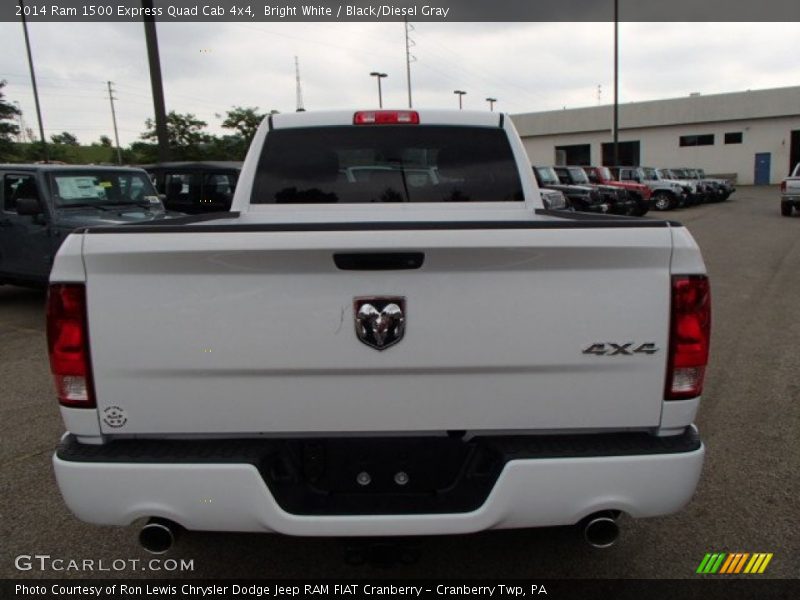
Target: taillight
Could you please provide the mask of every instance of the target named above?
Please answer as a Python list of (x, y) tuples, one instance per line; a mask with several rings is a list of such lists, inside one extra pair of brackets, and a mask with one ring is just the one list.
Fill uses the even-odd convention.
[(96, 406), (95, 402), (91, 369), (86, 311), (86, 293), (84, 284), (54, 284), (49, 287), (47, 303), (47, 326), (49, 358), (59, 401), (62, 405), (71, 407), (92, 408)]
[(787, 189), (787, 183), (785, 180), (781, 182), (780, 187), (780, 191), (781, 193), (785, 193)]
[(400, 111), (380, 110), (378, 111), (359, 111), (354, 114), (353, 124), (357, 125), (370, 124), (419, 124), (420, 120), (418, 112), (414, 111)]
[(669, 357), (665, 395), (665, 399), (670, 400), (698, 397), (702, 392), (704, 377), (709, 354), (711, 315), (710, 289), (707, 277), (702, 275), (674, 276), (672, 280), (672, 297)]

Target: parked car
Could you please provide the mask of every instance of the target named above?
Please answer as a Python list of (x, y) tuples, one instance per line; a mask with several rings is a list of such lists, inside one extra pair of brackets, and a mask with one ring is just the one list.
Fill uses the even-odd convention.
[(625, 181), (616, 179), (608, 167), (604, 167), (586, 166), (584, 170), (592, 183), (595, 184), (608, 185), (625, 189), (636, 204), (636, 209), (632, 214), (639, 216), (644, 216), (651, 209), (651, 200), (652, 192), (649, 187), (638, 182), (629, 180)]
[(590, 186), (569, 185), (561, 183), (557, 175), (552, 167), (533, 166), (532, 171), (538, 184), (541, 189), (546, 189), (560, 191), (566, 196), (572, 208), (577, 211), (586, 212), (604, 213), (608, 212), (609, 205), (604, 202), (601, 193)]
[(98, 225), (111, 225), (117, 223), (151, 222), (177, 216), (166, 211), (144, 170), (118, 167), (68, 166), (45, 164), (0, 164), (0, 207), (0, 283), (40, 286), (46, 284), (55, 255), (66, 236), (76, 228)]
[(711, 182), (719, 187), (720, 193), (719, 201), (723, 201), (728, 199), (732, 193), (736, 191), (735, 185), (730, 180), (721, 178), (710, 178), (706, 176), (704, 169), (695, 169), (702, 180)]
[(716, 181), (706, 179), (702, 177), (699, 170), (695, 168), (683, 167), (679, 170), (687, 177), (698, 182), (705, 187), (707, 193), (706, 202), (716, 202), (720, 201), (724, 192)]
[(715, 202), (720, 201), (722, 194), (720, 186), (712, 181), (703, 179), (696, 169), (685, 167), (673, 168), (672, 172), (680, 175), (682, 178), (693, 181), (697, 184), (697, 188), (699, 193), (703, 194), (702, 202)]
[(659, 168), (655, 170), (659, 173), (659, 177), (673, 181), (689, 188), (689, 193), (685, 200), (684, 206), (696, 206), (706, 201), (709, 195), (705, 185), (698, 181), (684, 175), (680, 169)]
[(593, 184), (584, 170), (582, 166), (557, 166), (553, 168), (562, 183), (573, 185), (582, 185), (591, 187), (599, 191), (603, 199), (609, 206), (609, 212), (613, 214), (622, 215), (633, 215), (637, 209), (637, 205), (634, 199), (628, 194), (627, 190), (613, 186), (601, 184)]
[(795, 167), (791, 175), (783, 180), (780, 185), (781, 197), (781, 214), (784, 216), (791, 216), (793, 209), (800, 212), (800, 162)]
[(230, 161), (204, 162), (173, 162), (144, 165), (143, 168), (152, 176), (154, 184), (163, 198), (166, 209), (191, 214), (211, 213), (229, 211), (242, 163)]
[[(686, 227), (657, 220), (544, 210), (522, 143), (508, 117), (490, 111), (386, 111), (280, 113), (261, 125), (247, 159), (232, 212), (178, 224), (93, 228), (72, 234), (57, 256), (48, 297), (48, 340), (55, 390), (66, 428), (52, 462), (64, 503), (81, 519), (96, 524), (124, 526), (150, 516), (139, 541), (151, 552), (166, 552), (179, 525), (193, 530), (271, 532), (308, 536), (377, 536), (457, 534), (493, 529), (581, 524), (586, 538), (599, 547), (614, 543), (620, 511), (643, 518), (673, 513), (690, 501), (700, 478), (705, 450), (693, 421), (700, 402), (710, 340), (710, 287), (699, 249)], [(349, 181), (339, 173), (354, 164), (387, 167), (376, 179)], [(439, 182), (409, 187), (404, 170), (435, 167)]]
[(661, 211), (674, 209), (684, 205), (692, 189), (689, 184), (684, 185), (678, 182), (662, 178), (656, 169), (645, 167), (635, 167), (622, 166), (609, 168), (616, 179), (623, 181), (630, 181), (646, 185), (652, 192), (651, 202), (654, 209)]

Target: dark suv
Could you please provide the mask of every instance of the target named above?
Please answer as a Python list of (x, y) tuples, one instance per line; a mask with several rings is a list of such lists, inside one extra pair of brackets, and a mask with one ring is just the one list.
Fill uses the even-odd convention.
[(552, 167), (533, 166), (532, 169), (537, 182), (540, 188), (556, 190), (561, 192), (566, 196), (574, 210), (585, 212), (596, 212), (603, 213), (608, 212), (608, 204), (604, 202), (601, 194), (596, 190), (589, 186), (571, 185), (561, 183), (556, 173)]
[(154, 184), (163, 198), (166, 209), (192, 214), (229, 211), (235, 188), (243, 163), (231, 161), (205, 161), (203, 162), (173, 162), (144, 165), (143, 168), (152, 176)]
[(151, 221), (177, 216), (166, 212), (146, 172), (140, 169), (113, 167), (0, 164), (0, 283), (37, 286), (46, 284), (55, 254), (66, 236), (74, 229), (89, 226)]
[(593, 184), (584, 170), (584, 167), (578, 166), (558, 166), (553, 168), (563, 184), (589, 186), (599, 191), (604, 201), (609, 204), (609, 212), (613, 214), (624, 215), (632, 215), (636, 214), (638, 207), (636, 202), (625, 189), (608, 185), (597, 184)]

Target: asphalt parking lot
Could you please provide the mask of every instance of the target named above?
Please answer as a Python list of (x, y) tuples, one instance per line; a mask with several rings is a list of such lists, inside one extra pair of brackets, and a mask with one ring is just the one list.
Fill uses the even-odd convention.
[[(405, 543), (420, 560), (411, 564), (400, 562), (387, 568), (385, 552), (367, 551), (365, 564), (354, 566), (343, 561), (346, 542), (338, 539), (296, 539), (276, 535), (187, 533), (168, 556), (194, 560), (194, 571), (168, 575), (191, 577), (301, 577), (314, 578), (404, 577), (536, 578), (586, 577), (690, 578), (706, 552), (772, 552), (774, 556), (764, 577), (800, 577), (800, 475), (800, 217), (780, 217), (777, 188), (742, 188), (728, 201), (663, 214), (687, 225), (701, 246), (711, 276), (714, 314), (712, 359), (698, 421), (708, 452), (700, 487), (692, 503), (680, 513), (667, 517), (637, 521), (623, 516), (621, 540), (609, 550), (590, 549), (572, 528), (494, 532), (467, 536), (416, 539)], [(2, 464), (0, 487), (0, 577), (91, 577), (93, 573), (16, 570), (15, 556), (41, 554), (67, 559), (150, 559), (136, 542), (137, 528), (104, 528), (80, 523), (62, 506), (49, 459), (63, 429), (50, 382), (46, 353), (42, 293), (4, 285), (0, 289), (0, 449)], [(115, 574), (126, 577), (165, 575), (128, 569)]]

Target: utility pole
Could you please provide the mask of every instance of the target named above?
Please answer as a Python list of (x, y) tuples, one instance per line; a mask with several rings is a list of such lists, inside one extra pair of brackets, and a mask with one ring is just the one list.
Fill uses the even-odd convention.
[(497, 99), (492, 97), (487, 97), (486, 100), (489, 103), (490, 107), (490, 111), (494, 112), (493, 111), (493, 107), (495, 102), (497, 102)]
[(17, 117), (18, 127), (17, 142), (20, 143), (24, 142), (24, 134), (25, 126), (22, 113), (22, 109), (21, 105), (19, 101), (13, 101), (17, 109)]
[(294, 58), (295, 65), (296, 83), (296, 112), (304, 112), (305, 110), (303, 100), (302, 90), (301, 85), (299, 65), (299, 60), (296, 55)]
[(370, 73), (370, 76), (376, 77), (378, 86), (379, 108), (383, 108), (382, 101), (382, 96), (381, 79), (389, 76), (385, 73), (375, 71)]
[(458, 95), (459, 105), (459, 110), (462, 110), (462, 97), (468, 92), (461, 90), (454, 90), (454, 94)]
[(107, 81), (108, 93), (110, 102), (116, 146), (117, 161), (120, 166), (122, 163), (122, 158), (121, 151), (118, 134), (117, 122), (116, 118), (113, 92), (112, 83), (111, 81)]
[(414, 30), (414, 26), (408, 23), (407, 16), (404, 20), (405, 28), (405, 38), (406, 60), (407, 81), (408, 99), (408, 107), (413, 108), (412, 98), (411, 77), (411, 70), (410, 63), (417, 59), (410, 52), (410, 48), (415, 45), (415, 42), (409, 38), (409, 32)]
[(25, 15), (25, 6), (23, 0), (19, 0), (20, 14), (23, 27), (24, 35), (33, 91), (41, 141), (43, 147), (45, 163), (49, 163), (49, 151), (45, 136), (44, 131), (35, 72), (33, 63), (30, 43)]
[(158, 158), (160, 162), (168, 162), (170, 154), (166, 118), (166, 114), (161, 70), (155, 21), (153, 15), (153, 0), (142, 0), (142, 6), (145, 10), (143, 18), (148, 57), (155, 116), (156, 132), (158, 143)]
[(619, 166), (619, 151), (618, 128), (618, 114), (619, 110), (618, 93), (618, 27), (619, 23), (618, 0), (614, 0), (614, 95), (613, 118), (613, 166)]

